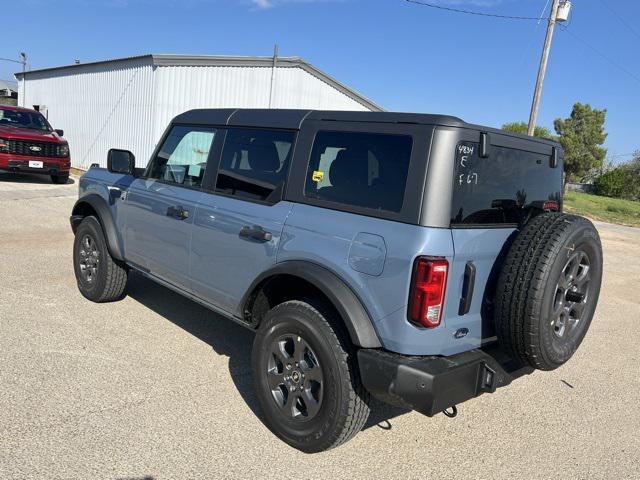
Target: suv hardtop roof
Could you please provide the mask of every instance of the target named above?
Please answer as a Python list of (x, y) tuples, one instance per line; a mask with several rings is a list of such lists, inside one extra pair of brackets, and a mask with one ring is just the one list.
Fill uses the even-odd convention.
[(8, 105), (0, 104), (0, 108), (4, 110), (8, 110), (20, 112), (40, 113), (38, 111), (24, 107), (12, 105)]
[(304, 121), (309, 120), (372, 123), (385, 123), (431, 125), (467, 128), (489, 133), (494, 133), (559, 147), (559, 143), (553, 141), (510, 132), (494, 128), (468, 123), (457, 117), (449, 115), (393, 112), (349, 111), (337, 111), (290, 109), (234, 109), (196, 109), (185, 112), (175, 117), (172, 123), (187, 124), (203, 124), (237, 126), (264, 128), (300, 129)]
[(432, 124), (452, 126), (461, 126), (466, 125), (464, 121), (456, 117), (444, 115), (386, 112), (305, 110), (301, 109), (198, 109), (185, 112), (174, 118), (174, 123), (210, 123), (240, 126), (277, 126), (281, 128), (299, 129), (304, 120), (317, 120), (355, 122), (390, 123)]

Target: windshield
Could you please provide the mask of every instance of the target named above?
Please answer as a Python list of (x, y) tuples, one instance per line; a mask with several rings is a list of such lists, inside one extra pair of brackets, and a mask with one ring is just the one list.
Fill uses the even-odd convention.
[(51, 128), (44, 116), (36, 112), (28, 112), (4, 109), (0, 109), (0, 126), (9, 126), (46, 131), (51, 131)]

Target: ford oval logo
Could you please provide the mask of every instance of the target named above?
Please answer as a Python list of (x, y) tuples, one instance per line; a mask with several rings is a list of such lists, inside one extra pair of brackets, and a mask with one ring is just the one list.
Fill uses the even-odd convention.
[(31, 146), (28, 148), (32, 151), (36, 152), (40, 152), (42, 149), (41, 147), (37, 146)]
[(454, 334), (454, 338), (459, 339), (463, 338), (464, 337), (469, 333), (469, 329), (467, 328), (459, 328)]

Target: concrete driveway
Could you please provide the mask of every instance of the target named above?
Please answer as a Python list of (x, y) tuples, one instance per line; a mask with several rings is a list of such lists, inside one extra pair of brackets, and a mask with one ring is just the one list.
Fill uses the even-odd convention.
[(605, 249), (605, 277), (597, 314), (583, 346), (568, 364), (552, 373), (536, 372), (493, 394), (462, 404), (456, 420), (440, 415), (430, 418), (376, 404), (369, 424), (352, 442), (326, 453), (306, 456), (278, 440), (262, 423), (252, 389), (249, 358), (252, 333), (139, 276), (131, 279), (128, 297), (121, 302), (97, 305), (85, 300), (76, 289), (71, 260), (72, 236), (67, 220), (77, 193), (77, 181), (64, 186), (50, 185), (48, 178), (0, 176), (0, 479), (42, 479), (333, 478), (391, 478), (410, 479), (487, 478), (560, 479), (640, 478), (640, 244), (640, 230), (598, 223)]

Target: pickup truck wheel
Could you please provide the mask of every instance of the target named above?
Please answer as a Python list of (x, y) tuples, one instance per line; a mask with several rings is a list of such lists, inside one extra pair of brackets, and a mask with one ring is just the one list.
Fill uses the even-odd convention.
[(57, 184), (65, 184), (67, 183), (69, 178), (69, 174), (59, 174), (57, 175), (51, 175), (51, 177), (52, 183)]
[(598, 232), (590, 221), (579, 216), (546, 212), (532, 219), (517, 236), (508, 253), (498, 280), (496, 295), (495, 325), (499, 340), (512, 357), (527, 365), (544, 370), (553, 370), (568, 361), (585, 337), (595, 311), (602, 278), (602, 249)]
[(127, 279), (127, 271), (125, 266), (111, 257), (107, 247), (102, 228), (98, 220), (93, 216), (88, 216), (82, 220), (77, 229), (75, 235), (73, 255), (74, 269), (78, 287), (83, 296), (94, 302), (107, 302), (121, 299), (125, 290)]
[(298, 300), (281, 303), (267, 313), (256, 335), (252, 350), (252, 365), (254, 385), (259, 402), (266, 418), (266, 424), (275, 434), (291, 446), (308, 453), (324, 451), (344, 443), (362, 429), (369, 415), (368, 394), (360, 382), (355, 350), (333, 312), (321, 304), (314, 305)]

